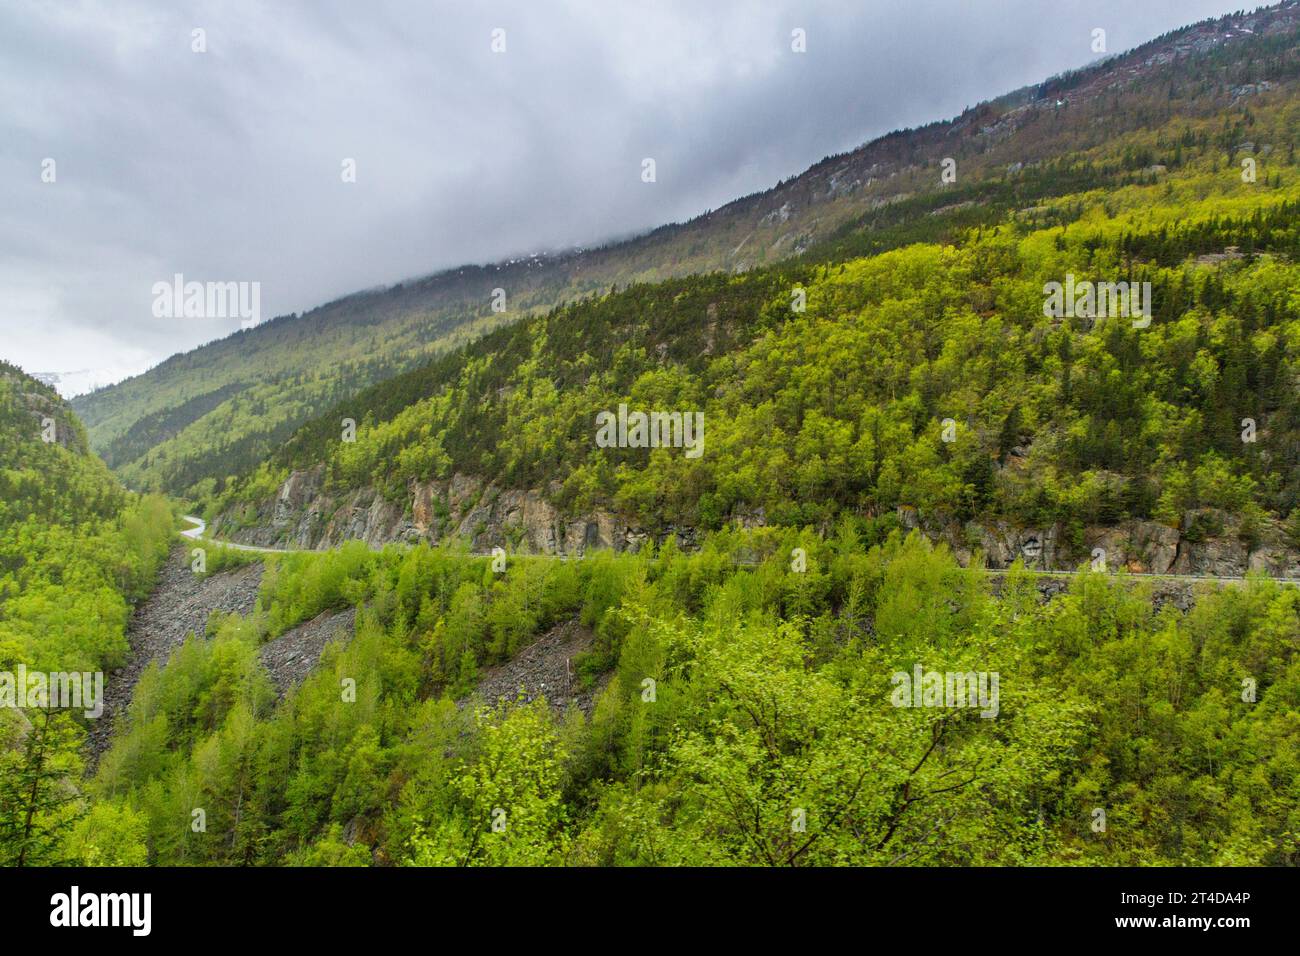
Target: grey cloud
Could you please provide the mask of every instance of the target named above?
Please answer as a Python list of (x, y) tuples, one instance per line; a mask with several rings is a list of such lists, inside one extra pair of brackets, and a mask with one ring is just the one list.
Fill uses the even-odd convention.
[[(464, 263), (606, 240), (691, 216), (796, 174), (829, 153), (843, 151), (893, 129), (945, 118), (978, 101), (1091, 61), (1090, 30), (1103, 27), (1113, 53), (1189, 22), (1239, 8), (1236, 0), (910, 0), (894, 2), (605, 2), (419, 3), (373, 2), (44, 4), (33, 1), (0, 7), (0, 281), (3, 355), (33, 371), (94, 370), (64, 382), (66, 392), (118, 378), (237, 328), (238, 320), (158, 320), (150, 313), (151, 285), (178, 272), (195, 279), (260, 281), (263, 316), (307, 309), (338, 295)], [(795, 26), (807, 30), (808, 53), (791, 54), (788, 39)], [(344, 185), (338, 176), (345, 156), (357, 159), (358, 183)], [(58, 183), (38, 179), (44, 156), (58, 161)], [(656, 158), (658, 183), (640, 182), (640, 161)], [(493, 27), (507, 29), (507, 53), (488, 49)], [(208, 53), (192, 54), (190, 30), (206, 29)]]

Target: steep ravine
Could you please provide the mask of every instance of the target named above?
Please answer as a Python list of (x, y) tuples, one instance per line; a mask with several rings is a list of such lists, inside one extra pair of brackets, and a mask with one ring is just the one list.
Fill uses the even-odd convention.
[[(231, 570), (200, 577), (191, 571), (189, 545), (174, 547), (160, 573), (154, 592), (136, 609), (128, 628), (129, 653), (125, 664), (105, 677), (103, 714), (90, 724), (88, 746), (92, 767), (112, 743), (116, 721), (125, 715), (140, 677), (151, 662), (163, 664), (191, 633), (203, 639), (209, 618), (214, 612), (248, 614), (255, 610), (264, 565), (259, 561)], [(351, 639), (356, 612), (354, 608), (325, 612), (286, 631), (259, 647), (259, 656), (281, 698), (306, 677), (318, 662), (328, 642)]]
[(104, 689), (105, 705), (103, 714), (90, 725), (89, 746), (94, 762), (109, 746), (115, 722), (125, 714), (135, 687), (146, 667), (153, 661), (164, 663), (172, 652), (183, 644), (188, 633), (204, 636), (209, 615), (215, 611), (245, 614), (251, 612), (255, 606), (263, 568), (258, 562), (230, 571), (201, 577), (192, 572), (187, 547), (177, 546), (171, 552), (160, 573), (158, 583), (149, 597), (137, 607), (128, 628), (129, 653), (124, 665), (106, 676)]

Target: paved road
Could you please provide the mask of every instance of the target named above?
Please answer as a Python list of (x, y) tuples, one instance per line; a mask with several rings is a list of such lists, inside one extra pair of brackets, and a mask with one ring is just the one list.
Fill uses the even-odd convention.
[[(1179, 574), (1167, 574), (1127, 571), (1124, 576), (1131, 578), (1148, 578), (1158, 580), (1221, 583), (1239, 583), (1248, 579), (1244, 576), (1222, 576)], [(1094, 573), (1090, 571), (1069, 570), (1048, 571), (1030, 570), (1029, 574), (1052, 577)], [(1300, 578), (1272, 578), (1279, 583), (1300, 586)], [(989, 575), (1005, 575), (1011, 572), (1006, 569), (984, 569)]]
[[(206, 523), (198, 516), (186, 515), (185, 520), (197, 525), (180, 533), (193, 540), (206, 540), (219, 545), (239, 550), (266, 553), (294, 553), (305, 549), (288, 549), (253, 546), (204, 538)], [(1243, 576), (1222, 576), (1128, 572), (1126, 576), (1132, 578), (1147, 578), (1155, 580), (1180, 581), (1193, 583), (1204, 582), (1226, 584), (1239, 583), (1247, 579)], [(1030, 570), (1029, 574), (1037, 576), (1056, 577), (1093, 573), (1089, 571), (1069, 570), (1048, 571)], [(1275, 578), (1278, 583), (1300, 586), (1300, 578)], [(1005, 569), (983, 569), (986, 574), (997, 576), (1005, 575), (1010, 572)], [(490, 553), (470, 552), (468, 556), (479, 557), (492, 557)], [(558, 555), (562, 560), (568, 556)]]
[[(249, 552), (287, 554), (292, 553), (326, 553), (321, 550), (313, 549), (275, 548), (249, 545), (215, 539), (205, 535), (206, 529), (206, 522), (197, 516), (187, 515), (182, 517), (196, 526), (180, 531), (181, 535), (195, 541), (202, 541), (223, 547)], [(477, 557), (493, 557), (492, 552), (466, 552), (466, 556)], [(563, 559), (567, 558), (566, 554), (557, 556)]]
[(192, 523), (196, 526), (182, 531), (181, 535), (195, 541), (205, 541), (236, 550), (264, 553), (291, 553), (294, 549), (280, 549), (246, 545), (232, 542), (220, 541), (203, 537), (206, 530), (206, 522), (197, 516), (185, 515), (184, 520)]

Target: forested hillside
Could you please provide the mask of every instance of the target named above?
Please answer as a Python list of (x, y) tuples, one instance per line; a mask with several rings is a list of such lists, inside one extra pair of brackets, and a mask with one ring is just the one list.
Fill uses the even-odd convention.
[[(685, 225), (666, 227), (637, 241), (422, 279), (361, 294), (173, 358), (148, 374), (77, 401), (115, 475), (87, 450), (87, 432), (48, 388), (0, 365), (0, 664), (112, 673), (126, 656), (129, 606), (147, 593), (173, 530), (161, 489), (202, 510), (215, 537), (286, 547), (290, 553), (216, 551), (199, 574), (229, 584), (238, 601), (199, 605), (193, 587), (144, 657), (133, 638), (133, 683), (88, 770), (80, 716), (0, 709), (0, 853), (4, 862), (182, 865), (1295, 865), (1300, 862), (1300, 2), (1199, 25), (967, 112), (961, 118), (891, 135)], [(1053, 295), (1087, 282), (1151, 291), (1145, 311), (1053, 308)], [(667, 441), (659, 448), (601, 431), (630, 411), (676, 414), (694, 441)], [(1193, 576), (1176, 599), (1128, 571)], [(955, 180), (942, 179), (942, 160), (955, 159)]]
[[(1300, 827), (1300, 592), (1265, 580), (1201, 594), (1192, 613), (1154, 609), (1149, 592), (1104, 575), (1079, 576), (1069, 592), (1044, 605), (1030, 577), (1014, 572), (994, 597), (988, 581), (915, 536), (869, 549), (847, 524), (833, 538), (773, 530), (715, 535), (697, 552), (598, 553), (581, 561), (515, 558), (506, 566), (425, 545), (374, 553), (358, 542), (328, 554), (270, 558), (256, 613), (213, 621), (211, 640), (191, 640), (138, 685), (125, 733), (103, 760), (92, 786), (103, 818), (121, 821), (114, 852), (160, 864), (439, 865), (1295, 865)], [(355, 638), (332, 644), (306, 684), (279, 703), (257, 655), (264, 642), (328, 608), (358, 606)], [(530, 684), (503, 703), (473, 695), (485, 675), (559, 627), (578, 635), (553, 684)], [(898, 680), (919, 668), (998, 680), (980, 705), (899, 707)], [(595, 695), (586, 711), (571, 701)]]
[[(171, 507), (161, 497), (139, 497), (125, 491), (100, 460), (87, 451), (83, 426), (53, 391), (7, 363), (0, 363), (0, 671), (12, 675), (21, 665), (40, 672), (107, 672), (122, 665), (128, 652), (125, 631), (131, 604), (148, 593), (173, 532)], [(44, 864), (73, 861), (86, 849), (80, 827), (90, 809), (79, 788), (86, 718), (81, 711), (15, 709), (12, 701), (0, 710), (0, 864)]]
[[(998, 588), (915, 535), (869, 547), (849, 519), (828, 535), (777, 529), (716, 532), (689, 555), (669, 543), (634, 554), (596, 553), (580, 561), (512, 557), (505, 565), (426, 545), (374, 552), (357, 542), (331, 553), (268, 557), (257, 608), (245, 617), (220, 616), (140, 679), (127, 717), (92, 778), (82, 780), (78, 717), (7, 710), (0, 840), (8, 863), (373, 865), (1295, 864), (1300, 746), (1300, 592), (1259, 578), (1240, 588), (1204, 589), (1187, 615), (1122, 580), (1091, 574), (1046, 605), (1030, 577), (1014, 571)], [(127, 497), (80, 448), (75, 424), (45, 387), (6, 367), (0, 392), (5, 456), (6, 665), (109, 667), (120, 660), (124, 598), (142, 594), (172, 526), (163, 503)], [(356, 632), (330, 645), (307, 682), (279, 699), (258, 650), (323, 611), (357, 607)], [(478, 696), (487, 675), (561, 628), (574, 635), (555, 684), (527, 680), (515, 705)], [(917, 669), (998, 680), (980, 705), (899, 707), (898, 678)], [(43, 416), (68, 426), (68, 447), (38, 439)], [(94, 629), (47, 615), (75, 606)]]
[[(1069, 194), (958, 234), (951, 245), (926, 243), (835, 264), (799, 264), (635, 286), (499, 330), (451, 355), (361, 393), (307, 425), (251, 475), (196, 485), (232, 534), (245, 525), (291, 535), (310, 517), (318, 531), (358, 488), (373, 488), (410, 514), (432, 490), (435, 511), (452, 513), (458, 474), (537, 493), (566, 517), (609, 513), (660, 538), (672, 528), (715, 529), (735, 521), (826, 527), (843, 513), (886, 524), (908, 515), (960, 547), (990, 547), (979, 536), (992, 523), (1053, 530), (1062, 557), (1086, 558), (1089, 531), (1137, 520), (1153, 535), (1168, 526), (1188, 544), (1227, 535), (1277, 573), (1295, 574), (1300, 543), (1300, 334), (1297, 205), (1300, 187), (1292, 146), (1300, 113), (1292, 100), (1259, 100), (1251, 112), (1202, 127), (1177, 122), (1136, 142), (1056, 162), (1053, 169), (1119, 167), (1123, 151), (1140, 147), (1161, 163), (1131, 186)], [(693, 458), (678, 448), (604, 448), (595, 441), (598, 414), (621, 407), (702, 411), (705, 451)], [(1046, 287), (1067, 279), (1151, 284), (1152, 319), (1045, 315)], [(293, 474), (320, 477), (317, 495), (289, 503), (280, 488)], [(430, 540), (455, 530), (459, 516), (416, 530)], [(1258, 162), (1257, 180), (1243, 182), (1241, 159)], [(355, 442), (342, 441), (340, 422), (359, 422)]]
[[(995, 226), (1020, 209), (1060, 196), (1141, 181), (1157, 163), (1176, 170), (1187, 155), (1225, 154), (1248, 140), (1254, 114), (1292, 98), (1299, 64), (1295, 42), (1300, 8), (1289, 2), (1276, 8), (1208, 22), (1174, 32), (1102, 63), (972, 108), (953, 120), (883, 137), (847, 154), (825, 159), (798, 177), (690, 221), (624, 243), (556, 255), (525, 256), (496, 266), (457, 269), (390, 289), (352, 296), (300, 316), (283, 317), (170, 360), (142, 376), (75, 400), (95, 448), (135, 487), (189, 494), (205, 479), (219, 480), (257, 465), (302, 423), (355, 393), (504, 322), (619, 286), (716, 271), (743, 272), (779, 262), (834, 263), (918, 241), (948, 243), (972, 226)], [(506, 293), (504, 314), (491, 311), (492, 292), (499, 287)], [(940, 179), (945, 158), (955, 161), (955, 183)], [(1192, 142), (1174, 141), (1186, 125), (1195, 131)], [(629, 170), (629, 189), (647, 187)]]

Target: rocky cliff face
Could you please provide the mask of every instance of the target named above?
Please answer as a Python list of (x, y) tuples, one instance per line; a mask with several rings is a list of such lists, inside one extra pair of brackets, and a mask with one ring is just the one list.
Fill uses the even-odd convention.
[[(45, 434), (50, 434), (53, 441), (76, 454), (83, 455), (90, 454), (83, 427), (71, 409), (52, 388), (20, 371), (16, 368), (0, 361), (0, 379), (12, 389), (20, 407), (25, 409), (31, 417), (30, 430), (24, 431), (24, 437), (44, 439)], [(47, 433), (47, 425), (53, 426)]]
[[(255, 509), (221, 515), (212, 521), (212, 534), (240, 543), (302, 549), (327, 549), (355, 539), (377, 548), (389, 542), (438, 542), (449, 539), (466, 541), (474, 552), (486, 553), (495, 547), (537, 554), (580, 554), (593, 549), (634, 550), (653, 535), (613, 512), (597, 511), (578, 516), (562, 514), (541, 492), (511, 489), (458, 473), (447, 480), (412, 483), (396, 502), (369, 488), (340, 495), (323, 490), (323, 467), (291, 474), (274, 497)], [(1179, 529), (1150, 520), (1133, 520), (1114, 526), (1087, 526), (1080, 535), (1070, 535), (1059, 525), (1025, 529), (1002, 521), (961, 523), (918, 514), (915, 508), (899, 507), (896, 515), (903, 530), (919, 530), (933, 541), (946, 543), (963, 565), (981, 552), (988, 568), (1007, 568), (1019, 558), (1033, 570), (1070, 570), (1099, 561), (1108, 569), (1144, 573), (1237, 577), (1256, 569), (1273, 576), (1300, 578), (1300, 554), (1288, 546), (1281, 528), (1270, 520), (1248, 535), (1236, 516), (1208, 509), (1186, 516)], [(685, 550), (696, 544), (695, 529), (671, 527), (655, 537), (658, 544), (670, 536)], [(736, 523), (748, 527), (761, 526), (766, 520), (760, 511), (736, 517)]]
[(1020, 528), (1001, 522), (964, 524), (920, 517), (914, 508), (902, 507), (897, 510), (900, 526), (921, 531), (933, 540), (946, 542), (963, 565), (979, 550), (989, 568), (1007, 568), (1018, 559), (1033, 570), (1074, 570), (1083, 565), (1101, 561), (1106, 569), (1140, 573), (1238, 577), (1249, 571), (1263, 571), (1274, 577), (1300, 577), (1300, 553), (1289, 547), (1279, 524), (1270, 520), (1248, 534), (1238, 517), (1208, 508), (1186, 516), (1178, 529), (1151, 520), (1131, 520), (1118, 525), (1085, 527), (1080, 538), (1068, 536), (1059, 524), (1036, 528)]
[[(402, 499), (394, 501), (369, 488), (339, 495), (323, 490), (323, 468), (292, 473), (271, 500), (254, 509), (220, 515), (211, 522), (213, 535), (238, 542), (268, 547), (328, 549), (355, 538), (375, 547), (391, 542), (438, 542), (448, 539), (466, 541), (474, 552), (486, 552), (495, 547), (540, 554), (581, 553), (591, 549), (633, 550), (652, 535), (611, 512), (601, 511), (575, 516), (562, 514), (539, 492), (500, 488), (497, 484), (457, 473), (447, 480), (411, 483)], [(670, 528), (659, 540), (674, 534), (680, 545), (689, 549), (695, 542), (694, 530)]]

